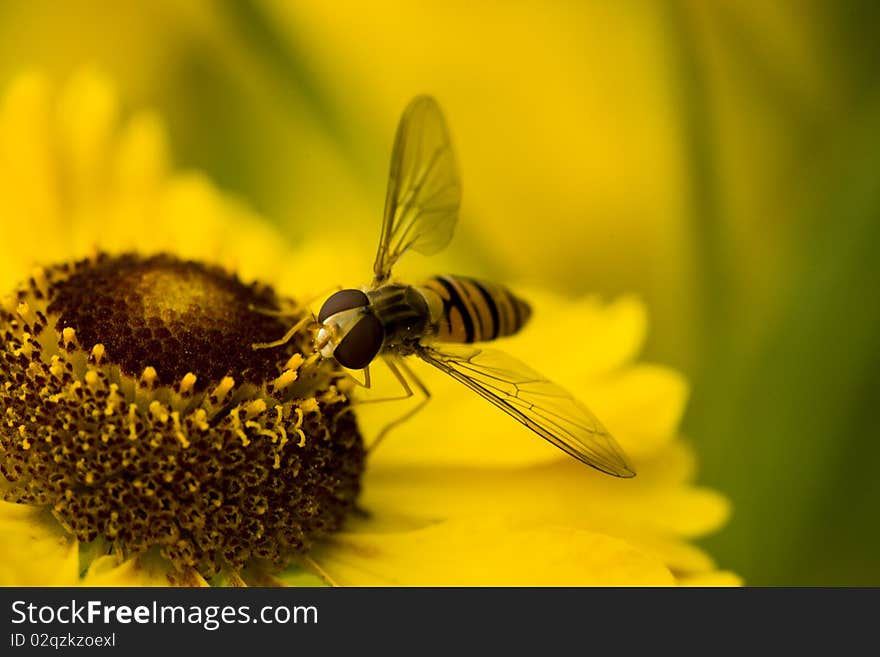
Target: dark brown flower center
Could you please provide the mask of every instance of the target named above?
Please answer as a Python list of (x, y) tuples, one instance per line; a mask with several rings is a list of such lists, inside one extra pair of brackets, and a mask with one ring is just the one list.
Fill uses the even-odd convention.
[(273, 340), (284, 333), (286, 327), (278, 318), (253, 310), (277, 308), (278, 301), (270, 288), (256, 285), (248, 286), (219, 269), (162, 255), (146, 259), (125, 255), (116, 258), (104, 257), (76, 271), (53, 286), (48, 312), (58, 316), (57, 331), (70, 326), (83, 346), (101, 343), (126, 374), (137, 377), (148, 366), (155, 367), (160, 384), (171, 385), (190, 372), (196, 375), (199, 389), (229, 374), (239, 382), (259, 383), (277, 377), (279, 350), (252, 350), (250, 344)]
[(0, 436), (0, 490), (5, 500), (44, 506), (83, 544), (99, 544), (125, 556), (157, 551), (179, 570), (194, 569), (206, 577), (259, 564), (281, 568), (308, 549), (315, 539), (338, 529), (357, 498), (365, 458), (362, 441), (349, 406), (346, 383), (331, 361), (306, 361), (312, 353), (311, 335), (306, 331), (279, 348), (254, 350), (251, 343), (276, 340), (304, 312), (296, 309), (284, 319), (257, 310), (278, 308), (276, 294), (267, 286), (247, 285), (221, 270), (164, 255), (150, 258), (124, 254), (42, 269), (0, 306)]

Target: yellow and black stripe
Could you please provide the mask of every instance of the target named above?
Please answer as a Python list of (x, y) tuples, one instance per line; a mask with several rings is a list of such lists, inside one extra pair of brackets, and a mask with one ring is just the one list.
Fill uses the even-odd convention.
[(433, 328), (435, 339), (442, 342), (467, 343), (488, 341), (518, 332), (530, 318), (531, 310), (528, 304), (501, 285), (464, 277), (447, 275), (431, 278), (421, 286), (435, 292), (443, 301), (443, 316)]

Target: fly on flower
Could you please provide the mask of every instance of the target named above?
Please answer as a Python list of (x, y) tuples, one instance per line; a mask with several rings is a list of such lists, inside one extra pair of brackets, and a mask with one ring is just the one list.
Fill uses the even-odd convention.
[[(618, 444), (592, 412), (563, 389), (512, 357), (496, 350), (461, 346), (514, 334), (523, 328), (532, 313), (528, 304), (501, 285), (459, 276), (435, 276), (418, 287), (390, 281), (394, 264), (410, 249), (431, 256), (449, 244), (458, 218), (462, 184), (447, 127), (437, 102), (429, 96), (416, 96), (405, 109), (397, 130), (391, 163), (383, 222), (371, 286), (360, 289), (344, 289), (327, 298), (318, 315), (317, 351), (323, 358), (333, 358), (346, 369), (364, 369), (366, 387), (370, 386), (369, 365), (380, 356), (404, 388), (403, 400), (413, 396), (415, 387), (424, 397), (418, 405), (383, 430), (372, 447), (394, 426), (413, 416), (430, 398), (430, 393), (402, 358), (413, 354), (451, 376), (571, 456), (607, 474), (628, 478), (635, 475)], [(278, 346), (304, 326), (299, 323), (281, 340), (253, 345), (257, 348)]]

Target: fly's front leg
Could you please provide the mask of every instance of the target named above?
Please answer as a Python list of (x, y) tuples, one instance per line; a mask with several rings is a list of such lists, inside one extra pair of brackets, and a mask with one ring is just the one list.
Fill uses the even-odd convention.
[[(401, 416), (388, 424), (381, 430), (368, 448), (368, 452), (372, 452), (393, 428), (415, 415), (430, 399), (430, 393), (421, 381), (404, 362), (385, 356), (384, 361), (403, 389), (403, 394), (395, 396), (370, 399), (361, 399), (351, 402), (347, 408), (339, 413), (351, 412), (356, 406), (393, 401), (401, 401), (409, 399), (415, 395), (411, 382), (423, 397), (418, 404)], [(372, 386), (369, 367), (364, 370), (366, 382), (362, 383), (349, 373), (358, 384), (368, 389)]]
[(362, 382), (355, 377), (350, 371), (346, 370), (346, 374), (359, 386), (367, 389), (371, 389), (371, 376), (370, 367), (369, 365), (363, 369), (364, 381)]
[(270, 317), (287, 318), (291, 318), (299, 314), (300, 309), (292, 310), (284, 310), (260, 307), (252, 304), (248, 304), (248, 311)]
[[(341, 411), (335, 417), (336, 422), (345, 413), (353, 412), (353, 407), (357, 405), (393, 400), (394, 399), (404, 399), (407, 397), (396, 397), (394, 398), (386, 398), (363, 400), (353, 400)], [(356, 385), (367, 389), (371, 389), (371, 373), (369, 365), (363, 369), (364, 381), (359, 381), (350, 370), (345, 370), (346, 377), (352, 380)]]
[[(257, 350), (277, 347), (285, 345), (295, 334), (310, 323), (316, 323), (316, 318), (310, 311), (308, 315), (298, 322), (292, 327), (280, 338), (271, 342), (259, 343), (254, 343), (251, 345), (252, 349)], [(259, 308), (252, 305), (248, 308), (253, 312), (269, 316), (280, 317), (290, 317), (291, 313), (287, 311)], [(302, 307), (307, 308), (318, 299), (326, 295), (329, 291), (342, 289), (337, 285), (317, 295), (302, 303)]]
[(415, 394), (409, 384), (407, 377), (423, 396), (420, 402), (400, 417), (387, 424), (379, 433), (368, 448), (369, 453), (373, 452), (392, 429), (411, 418), (429, 402), (431, 396), (429, 391), (412, 370), (401, 360), (396, 361), (390, 358), (384, 358), (386, 363), (405, 391), (405, 395), (399, 397), (376, 401), (389, 401), (393, 399), (401, 400), (408, 399)]
[(271, 342), (259, 343), (253, 343), (251, 346), (253, 350), (267, 349), (285, 345), (297, 333), (311, 323), (315, 323), (315, 318), (310, 314), (309, 314), (294, 325), (279, 339)]

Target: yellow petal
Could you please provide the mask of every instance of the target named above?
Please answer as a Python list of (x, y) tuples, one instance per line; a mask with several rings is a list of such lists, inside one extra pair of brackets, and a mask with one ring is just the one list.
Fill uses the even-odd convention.
[[(243, 280), (248, 282), (257, 279), (264, 281), (276, 281), (280, 279), (288, 263), (294, 255), (290, 245), (285, 238), (277, 229), (244, 205), (227, 198), (224, 207), (223, 223), (235, 227), (226, 237), (218, 250), (215, 260), (228, 269), (235, 272)], [(298, 299), (305, 293), (299, 286), (288, 289), (275, 287), (279, 293)], [(323, 288), (327, 288), (328, 284), (320, 280), (320, 273), (313, 273), (307, 282), (319, 284)]]
[(528, 362), (545, 375), (563, 384), (577, 384), (597, 378), (632, 361), (642, 348), (647, 332), (647, 313), (643, 303), (635, 296), (622, 296), (607, 303), (594, 296), (587, 296), (577, 299), (567, 299), (540, 289), (519, 288), (515, 284), (512, 288), (532, 305), (533, 315), (521, 334), (500, 343), (507, 350)]
[(82, 71), (69, 80), (61, 93), (58, 110), (58, 126), (60, 130), (61, 162), (65, 166), (67, 177), (65, 193), (69, 195), (66, 200), (81, 213), (81, 220), (86, 221), (91, 213), (101, 206), (106, 197), (109, 174), (111, 148), (117, 127), (118, 115), (118, 103), (114, 90), (107, 80), (91, 71)]
[(688, 386), (683, 376), (669, 368), (655, 365), (641, 364), (627, 368), (604, 379), (600, 384), (585, 387), (585, 397), (593, 411), (602, 421), (630, 457), (637, 460), (656, 452), (675, 438), (688, 396)]
[(677, 439), (665, 445), (661, 450), (636, 460), (637, 478), (644, 481), (649, 479), (659, 485), (671, 486), (677, 484), (681, 484), (693, 481), (696, 475), (697, 461), (693, 448), (681, 439)]
[(696, 575), (684, 577), (679, 580), (680, 586), (701, 587), (738, 587), (744, 584), (742, 578), (736, 574), (729, 571), (715, 571)]
[(222, 201), (212, 183), (204, 175), (193, 173), (178, 176), (168, 182), (164, 195), (160, 199), (157, 223), (146, 231), (144, 250), (152, 251), (172, 248), (179, 256), (189, 258), (201, 257), (214, 258), (220, 249), (219, 245), (228, 235), (229, 228), (218, 220), (223, 211)]
[(134, 557), (120, 563), (116, 557), (107, 555), (94, 559), (81, 583), (86, 586), (118, 586), (123, 587), (146, 586), (167, 586), (169, 582), (167, 575), (167, 567), (164, 569), (157, 567), (149, 561)]
[(58, 169), (52, 137), (52, 103), (49, 83), (42, 75), (26, 74), (17, 77), (5, 92), (0, 109), (0, 225), (3, 231), (3, 238), (0, 242), (0, 267), (3, 271), (4, 288), (8, 288), (33, 266), (39, 253), (45, 252), (49, 257), (58, 258), (66, 246), (57, 231), (61, 226)]
[(334, 584), (362, 586), (402, 585), (407, 586), (546, 586), (669, 585), (674, 582), (671, 573), (659, 560), (618, 539), (593, 532), (553, 526), (529, 526), (503, 519), (472, 519), (465, 521), (443, 523), (413, 532), (367, 535), (340, 534), (311, 555)]
[(278, 580), (288, 587), (318, 587), (325, 586), (328, 584), (317, 575), (306, 571), (298, 567), (291, 567), (278, 576)]
[(334, 286), (349, 287), (358, 287), (368, 283), (372, 273), (372, 261), (375, 247), (365, 248), (365, 243), (354, 241), (349, 234), (335, 234), (331, 226), (322, 226), (319, 235), (304, 242), (294, 242), (295, 248), (284, 261), (284, 266), (279, 279), (279, 285), (283, 290), (304, 300), (311, 300), (315, 307), (313, 312), (318, 313), (321, 302), (335, 290)]
[(713, 560), (704, 550), (681, 539), (648, 535), (643, 533), (639, 534), (620, 536), (645, 552), (656, 555), (671, 571), (679, 576), (693, 576), (711, 571), (716, 567)]
[(167, 140), (162, 122), (155, 114), (144, 112), (133, 118), (127, 123), (119, 137), (115, 155), (115, 184), (120, 194), (128, 196), (147, 196), (157, 193), (169, 172), (170, 166)]
[(77, 541), (66, 535), (48, 513), (41, 509), (25, 505), (0, 502), (0, 572), (0, 586), (72, 586), (79, 582), (79, 557)]
[[(635, 479), (621, 480), (597, 472), (572, 459), (563, 459), (550, 464), (523, 468), (436, 467), (418, 466), (375, 466), (368, 469), (361, 504), (380, 519), (385, 514), (401, 517), (441, 520), (487, 514), (514, 515), (536, 521), (604, 531), (617, 535), (697, 536), (717, 529), (729, 516), (729, 505), (726, 499), (711, 490), (680, 484), (662, 469), (663, 461), (658, 461), (654, 470), (646, 465)], [(678, 445), (670, 450), (674, 457), (687, 458), (688, 451)]]

